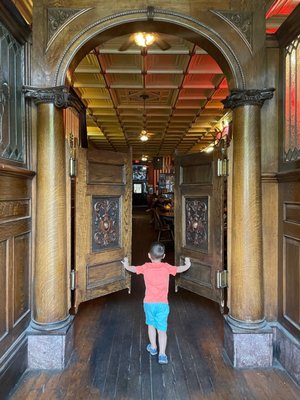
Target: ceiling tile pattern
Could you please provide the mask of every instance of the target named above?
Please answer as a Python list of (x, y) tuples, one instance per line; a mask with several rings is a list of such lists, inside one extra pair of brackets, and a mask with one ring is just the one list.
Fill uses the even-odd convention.
[[(87, 108), (88, 138), (95, 146), (116, 151), (127, 151), (131, 145), (134, 158), (139, 158), (146, 153), (149, 158), (166, 155), (183, 154), (204, 149), (214, 138), (216, 128), (226, 113), (221, 102), (228, 94), (227, 80), (216, 61), (203, 50), (189, 42), (177, 37), (163, 34), (159, 36), (170, 44), (170, 48), (164, 51), (154, 44), (145, 50), (133, 44), (125, 51), (118, 51), (119, 47), (127, 40), (128, 36), (119, 37), (97, 47), (81, 61), (74, 73), (73, 86)], [(139, 136), (142, 129), (147, 131), (149, 138), (148, 142), (141, 142)]]

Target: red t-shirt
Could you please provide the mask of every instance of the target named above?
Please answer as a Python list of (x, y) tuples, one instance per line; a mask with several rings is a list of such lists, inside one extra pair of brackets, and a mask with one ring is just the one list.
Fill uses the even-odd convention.
[(167, 263), (160, 262), (155, 263), (149, 262), (142, 265), (136, 267), (136, 274), (143, 274), (146, 288), (144, 303), (168, 303), (169, 278), (169, 274), (175, 276), (177, 272), (177, 267), (171, 265)]

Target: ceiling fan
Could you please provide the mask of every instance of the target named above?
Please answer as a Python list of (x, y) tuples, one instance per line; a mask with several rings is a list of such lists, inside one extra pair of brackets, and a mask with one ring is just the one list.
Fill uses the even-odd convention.
[(168, 42), (161, 38), (161, 36), (157, 33), (139, 32), (133, 34), (129, 36), (125, 42), (120, 46), (118, 50), (122, 52), (123, 51), (125, 51), (134, 43), (139, 46), (144, 48), (149, 46), (155, 43), (160, 49), (164, 51), (168, 50), (171, 46)]

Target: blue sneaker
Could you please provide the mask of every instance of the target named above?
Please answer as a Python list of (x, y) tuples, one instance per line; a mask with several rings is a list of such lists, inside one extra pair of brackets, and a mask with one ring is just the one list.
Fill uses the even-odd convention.
[(159, 355), (158, 359), (158, 363), (161, 364), (168, 364), (168, 359), (167, 355), (163, 354), (162, 354), (160, 355)]
[(157, 355), (158, 352), (156, 348), (152, 348), (150, 343), (149, 345), (148, 343), (146, 350), (147, 348), (147, 350), (152, 356)]

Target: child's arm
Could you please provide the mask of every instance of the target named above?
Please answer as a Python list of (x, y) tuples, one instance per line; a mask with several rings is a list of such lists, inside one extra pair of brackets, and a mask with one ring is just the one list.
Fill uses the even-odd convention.
[(187, 270), (191, 267), (191, 262), (189, 257), (185, 257), (185, 264), (182, 266), (177, 267), (177, 273), (185, 272)]
[(134, 266), (129, 266), (128, 259), (126, 256), (121, 262), (126, 270), (130, 271), (131, 272), (136, 273), (136, 267)]

